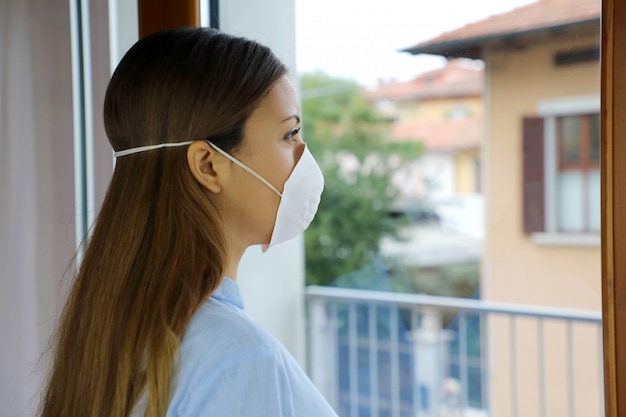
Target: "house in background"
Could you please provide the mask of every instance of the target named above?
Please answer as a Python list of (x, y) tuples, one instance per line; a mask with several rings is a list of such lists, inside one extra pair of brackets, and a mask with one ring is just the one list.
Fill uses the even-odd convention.
[[(485, 65), (485, 133), (483, 145), (483, 160), (486, 213), (485, 247), (481, 282), (482, 298), (498, 301), (597, 310), (601, 308), (599, 129), (600, 91), (599, 54), (601, 1), (597, 0), (542, 0), (457, 29), (407, 49), (411, 54), (433, 54), (453, 58), (481, 59)], [(495, 416), (509, 416), (511, 403), (519, 404), (521, 416), (551, 415), (569, 416), (567, 394), (574, 393), (573, 407), (577, 415), (598, 416), (602, 409), (600, 394), (601, 370), (596, 358), (601, 345), (601, 335), (595, 330), (557, 325), (548, 321), (540, 327), (521, 322), (517, 325), (518, 337), (512, 341), (508, 329), (516, 324), (504, 319), (489, 319), (489, 342), (492, 369), (498, 370), (490, 384)], [(569, 354), (563, 355), (565, 346), (553, 347), (556, 339), (565, 335), (573, 347)], [(569, 386), (549, 383), (564, 375), (570, 381)], [(546, 384), (547, 396), (540, 396), (539, 384)], [(508, 383), (512, 376), (518, 378), (517, 386), (512, 389)], [(509, 348), (514, 343), (518, 357), (513, 357)], [(575, 363), (570, 376), (567, 363)]]
[(458, 264), (478, 264), (482, 255), (482, 240), (484, 232), (483, 215), (483, 205), (480, 178), (483, 107), (482, 103), (483, 77), (482, 65), (468, 60), (452, 60), (445, 67), (422, 74), (411, 80), (403, 82), (379, 82), (379, 86), (366, 91), (367, 96), (374, 104), (377, 110), (390, 124), (390, 136), (393, 141), (415, 141), (424, 144), (424, 153), (419, 159), (411, 163), (395, 175), (394, 181), (402, 192), (395, 208), (398, 212), (413, 213), (414, 223), (403, 230), (403, 239), (399, 241), (389, 238), (383, 240), (380, 247), (383, 255), (398, 258), (411, 267), (430, 268)]
[(473, 62), (451, 61), (443, 68), (428, 72), (406, 82), (380, 82), (378, 86), (367, 91), (367, 96), (373, 102), (380, 113), (391, 121), (391, 139), (395, 141), (419, 141), (423, 143), (425, 153), (416, 164), (404, 173), (404, 178), (397, 179), (402, 186), (404, 199), (420, 198), (443, 199), (480, 192), (480, 147), (481, 143), (483, 71)]

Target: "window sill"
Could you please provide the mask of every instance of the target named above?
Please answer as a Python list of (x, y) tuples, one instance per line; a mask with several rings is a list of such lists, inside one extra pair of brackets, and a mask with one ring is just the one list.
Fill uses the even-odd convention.
[(600, 233), (582, 233), (578, 234), (574, 233), (533, 233), (531, 237), (534, 243), (538, 245), (549, 246), (561, 246), (584, 247), (600, 247), (601, 243)]

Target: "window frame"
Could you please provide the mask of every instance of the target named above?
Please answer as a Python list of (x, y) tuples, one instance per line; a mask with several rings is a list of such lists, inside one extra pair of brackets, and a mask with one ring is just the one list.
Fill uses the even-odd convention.
[(626, 376), (626, 362), (623, 357), (626, 346), (626, 327), (618, 324), (626, 320), (626, 250), (626, 217), (620, 214), (626, 212), (626, 194), (621, 192), (626, 184), (626, 122), (623, 117), (614, 117), (626, 113), (626, 75), (623, 71), (626, 61), (626, 57), (622, 52), (626, 46), (626, 2), (618, 0), (602, 0), (601, 109), (601, 173), (602, 211), (601, 228), (602, 250), (602, 302), (605, 397), (605, 409), (606, 417), (616, 417), (626, 414)]

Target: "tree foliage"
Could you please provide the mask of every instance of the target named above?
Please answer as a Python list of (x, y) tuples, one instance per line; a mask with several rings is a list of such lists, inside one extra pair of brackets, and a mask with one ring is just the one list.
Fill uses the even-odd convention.
[(305, 140), (318, 161), (325, 177), (325, 187), (317, 216), (305, 235), (307, 284), (328, 285), (338, 276), (358, 270), (371, 263), (379, 251), (380, 238), (387, 235), (395, 236), (402, 224), (388, 215), (398, 196), (398, 188), (391, 183), (392, 175), (408, 160), (417, 158), (421, 152), (421, 145), (417, 143), (394, 143), (389, 140), (389, 123), (380, 117), (356, 83), (316, 73), (301, 76), (302, 92), (303, 130)]

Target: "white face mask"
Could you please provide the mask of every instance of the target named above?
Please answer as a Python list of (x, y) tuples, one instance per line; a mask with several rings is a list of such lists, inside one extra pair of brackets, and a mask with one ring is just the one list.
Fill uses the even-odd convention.
[(318, 165), (306, 145), (302, 154), (284, 185), (282, 194), (275, 187), (259, 174), (209, 141), (210, 145), (227, 158), (253, 175), (271, 189), (281, 198), (270, 242), (261, 246), (264, 252), (271, 247), (295, 237), (306, 230), (312, 221), (317, 211), (324, 185), (323, 175)]
[[(207, 141), (215, 150), (260, 180), (281, 198), (270, 242), (261, 246), (264, 253), (270, 247), (271, 247), (295, 237), (307, 229), (316, 213), (324, 186), (324, 180), (323, 175), (317, 163), (306, 146), (299, 160), (284, 185), (282, 193), (264, 178), (253, 170), (212, 143)], [(131, 154), (160, 148), (190, 145), (193, 141), (168, 143), (138, 147), (113, 153), (116, 158)]]

